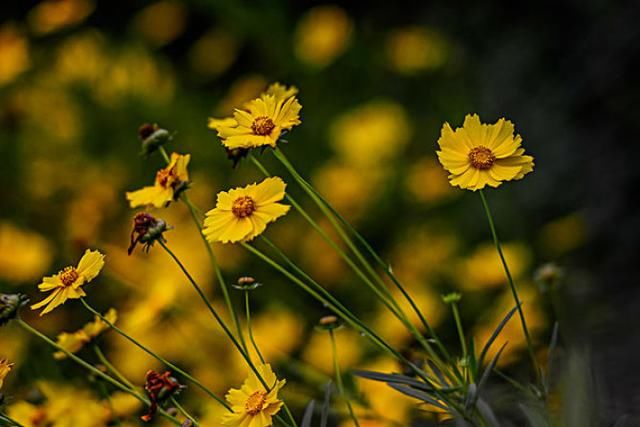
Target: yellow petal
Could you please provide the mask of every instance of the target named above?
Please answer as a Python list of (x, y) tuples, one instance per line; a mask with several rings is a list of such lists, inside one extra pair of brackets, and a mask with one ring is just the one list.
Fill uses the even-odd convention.
[(258, 207), (279, 201), (284, 198), (285, 194), (286, 185), (282, 179), (278, 177), (271, 177), (264, 180), (253, 188), (250, 195), (254, 200)]
[(83, 277), (87, 282), (90, 281), (98, 275), (104, 265), (104, 258), (105, 256), (98, 251), (94, 251), (87, 249), (78, 264), (77, 270), (79, 275)]
[(173, 200), (173, 190), (170, 188), (164, 188), (160, 186), (148, 186), (138, 190), (126, 193), (126, 197), (130, 203), (130, 207), (135, 208), (137, 207), (151, 205), (157, 208), (162, 208)]

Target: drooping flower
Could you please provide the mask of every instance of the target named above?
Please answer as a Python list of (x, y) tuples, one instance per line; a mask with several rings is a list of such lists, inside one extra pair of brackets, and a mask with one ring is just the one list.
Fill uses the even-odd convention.
[(13, 367), (14, 365), (6, 359), (2, 358), (0, 358), (0, 390), (2, 387), (5, 379)]
[(487, 185), (497, 187), (504, 181), (517, 180), (533, 170), (533, 156), (524, 155), (525, 150), (521, 146), (522, 139), (519, 134), (514, 136), (514, 126), (511, 122), (502, 118), (494, 124), (482, 124), (477, 114), (466, 116), (463, 126), (453, 131), (448, 122), (443, 125), (438, 143), (441, 150), (436, 152), (441, 164), (450, 173), (449, 178), (451, 185), (475, 191), (483, 188)]
[(130, 237), (130, 245), (128, 249), (128, 256), (132, 253), (138, 243), (142, 243), (147, 253), (156, 240), (165, 241), (163, 234), (166, 231), (170, 228), (164, 220), (155, 217), (145, 212), (140, 212), (135, 215), (133, 222), (133, 228)]
[(282, 133), (301, 123), (299, 113), (302, 107), (295, 96), (298, 88), (274, 84), (269, 87), (261, 96), (245, 104), (242, 108), (236, 109), (232, 118), (216, 119), (209, 119), (209, 128), (216, 130), (225, 148), (232, 150), (240, 148), (248, 149), (263, 146), (275, 147)]
[(278, 380), (271, 368), (269, 364), (256, 366), (256, 368), (261, 377), (270, 389), (267, 391), (262, 383), (252, 371), (242, 385), (240, 389), (231, 389), (225, 397), (232, 407), (233, 413), (228, 413), (224, 414), (221, 421), (223, 425), (235, 427), (267, 427), (272, 425), (272, 417), (276, 415), (284, 404), (277, 396), (279, 391), (285, 384), (287, 380)]
[[(84, 327), (77, 331), (71, 333), (65, 332), (58, 335), (57, 340), (58, 345), (71, 353), (75, 353), (84, 347), (88, 343), (99, 336), (103, 332), (110, 328), (109, 324), (96, 315), (95, 320), (86, 324)], [(103, 316), (113, 325), (117, 319), (117, 313), (115, 309), (111, 308)], [(67, 356), (65, 352), (59, 351), (54, 353), (54, 358), (58, 360), (65, 359)]]
[(157, 208), (161, 208), (166, 206), (172, 201), (176, 200), (183, 191), (188, 187), (189, 181), (189, 177), (187, 167), (190, 160), (190, 154), (182, 155), (172, 152), (170, 162), (166, 167), (161, 169), (157, 172), (155, 182), (153, 186), (148, 186), (136, 191), (126, 193), (126, 197), (132, 208), (143, 206), (153, 206)]
[(94, 279), (99, 273), (104, 265), (104, 255), (97, 251), (87, 249), (76, 267), (69, 266), (58, 272), (56, 275), (44, 277), (42, 282), (38, 286), (41, 292), (52, 292), (49, 296), (38, 303), (31, 306), (31, 309), (34, 310), (45, 307), (40, 316), (48, 313), (60, 305), (65, 303), (69, 299), (77, 299), (86, 296), (82, 286)]
[(150, 400), (150, 404), (148, 409), (148, 413), (141, 417), (143, 421), (147, 422), (152, 420), (159, 406), (171, 397), (175, 395), (185, 388), (184, 386), (171, 376), (171, 372), (166, 371), (162, 374), (152, 370), (149, 370), (146, 375), (145, 385), (144, 388)]
[(216, 207), (208, 212), (204, 221), (203, 233), (209, 242), (216, 242), (229, 243), (252, 240), (266, 229), (267, 224), (274, 221), (288, 212), (290, 206), (277, 203), (284, 198), (286, 185), (279, 177), (270, 177), (258, 184), (254, 183), (243, 188), (237, 188), (218, 193)]

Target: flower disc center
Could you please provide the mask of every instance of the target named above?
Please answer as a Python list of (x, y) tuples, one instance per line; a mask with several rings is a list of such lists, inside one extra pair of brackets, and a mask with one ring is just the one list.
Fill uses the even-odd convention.
[(249, 415), (254, 416), (260, 412), (263, 408), (265, 404), (266, 400), (266, 393), (263, 391), (257, 391), (250, 395), (245, 404), (245, 410)]
[(492, 166), (496, 159), (495, 155), (494, 155), (490, 149), (484, 146), (476, 146), (469, 152), (468, 157), (470, 161), (472, 166), (477, 169), (484, 170), (488, 169)]
[(240, 218), (244, 218), (250, 216), (256, 209), (256, 205), (254, 201), (251, 197), (247, 196), (243, 196), (236, 199), (233, 203), (232, 208), (232, 212), (236, 217)]
[(65, 286), (67, 287), (72, 285), (79, 277), (79, 275), (75, 267), (74, 267), (69, 266), (62, 270), (59, 274), (60, 279), (64, 285)]
[(268, 117), (264, 116), (256, 117), (251, 127), (254, 134), (262, 136), (269, 135), (275, 127), (275, 125), (272, 120)]

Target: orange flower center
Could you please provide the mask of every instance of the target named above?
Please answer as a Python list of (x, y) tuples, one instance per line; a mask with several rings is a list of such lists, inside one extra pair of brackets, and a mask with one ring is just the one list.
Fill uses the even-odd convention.
[(494, 155), (490, 149), (484, 146), (478, 146), (469, 151), (468, 157), (470, 161), (472, 166), (477, 169), (484, 170), (488, 169), (492, 166), (496, 159), (495, 155)]
[(236, 217), (240, 218), (244, 218), (250, 216), (256, 209), (256, 205), (254, 201), (251, 197), (247, 196), (243, 196), (236, 199), (233, 203), (232, 208), (232, 212)]
[(254, 416), (260, 412), (264, 407), (266, 400), (266, 393), (263, 391), (257, 391), (250, 395), (245, 404), (245, 410), (249, 415)]
[(156, 177), (156, 183), (165, 188), (166, 188), (172, 185), (175, 177), (174, 170), (170, 169), (163, 168), (158, 171)]
[(65, 286), (67, 287), (72, 285), (79, 277), (79, 275), (75, 267), (73, 267), (69, 266), (62, 270), (59, 274), (60, 279), (64, 285)]
[(275, 125), (269, 117), (263, 116), (256, 117), (251, 127), (254, 134), (262, 136), (269, 135), (275, 127)]

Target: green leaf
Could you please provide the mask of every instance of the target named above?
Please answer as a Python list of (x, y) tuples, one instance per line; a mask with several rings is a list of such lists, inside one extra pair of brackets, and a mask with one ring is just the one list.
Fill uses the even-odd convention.
[(311, 400), (305, 409), (301, 425), (301, 427), (311, 427), (312, 418), (315, 405), (315, 400)]
[(321, 412), (321, 424), (320, 422), (321, 427), (326, 427), (327, 425), (329, 412), (331, 395), (332, 391), (332, 383), (330, 380), (326, 387), (324, 403), (323, 404)]
[(482, 350), (478, 359), (478, 367), (482, 367), (483, 363), (484, 363), (484, 359), (488, 350), (500, 333), (506, 324), (511, 318), (516, 311), (517, 310), (517, 306), (508, 312), (508, 313), (502, 320), (495, 329), (487, 342)]
[(431, 396), (424, 392), (404, 385), (389, 383), (388, 385), (392, 388), (406, 395), (417, 399), (447, 411), (450, 409), (439, 401)]

